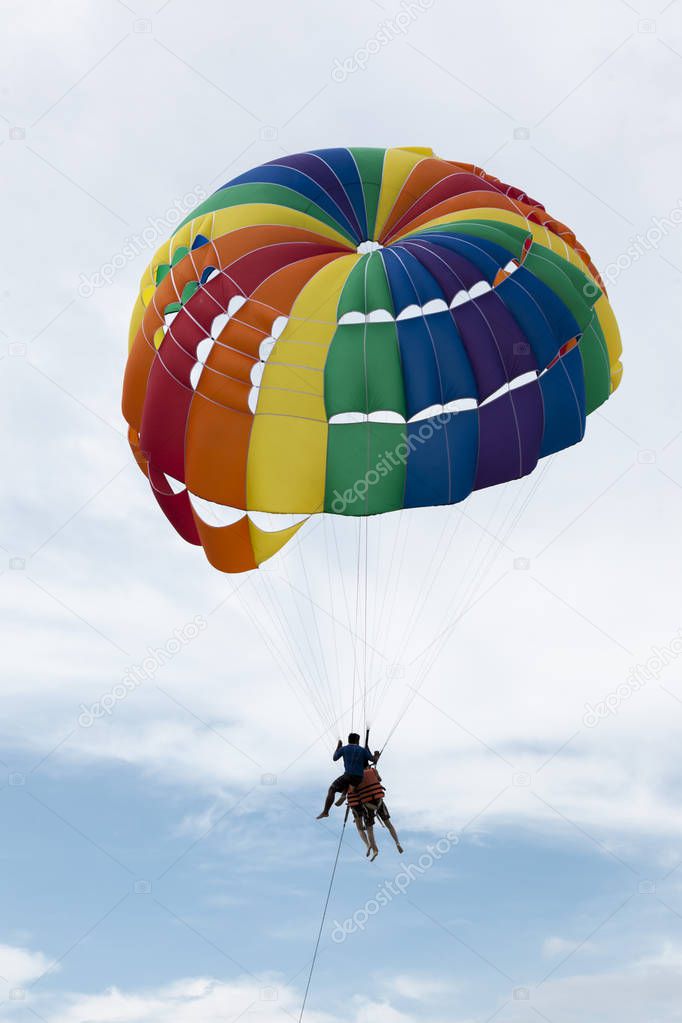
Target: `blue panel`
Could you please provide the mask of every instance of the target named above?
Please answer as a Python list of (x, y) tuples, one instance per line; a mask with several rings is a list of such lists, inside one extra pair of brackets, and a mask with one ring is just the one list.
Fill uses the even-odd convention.
[(209, 243), (209, 239), (201, 234), (197, 234), (191, 246), (192, 250), (196, 249), (204, 245)]
[(464, 500), (472, 491), (476, 469), (478, 448), (478, 410), (469, 410), (464, 412), (448, 414), (408, 424), (407, 433), (408, 454), (405, 498), (404, 507), (414, 507), (449, 504)]
[(356, 233), (356, 228), (339, 208), (324, 189), (305, 174), (293, 168), (270, 164), (261, 166), (246, 172), (229, 182), (228, 187), (247, 184), (266, 183), (274, 184), (288, 188), (309, 199), (331, 216), (353, 238)]
[(400, 246), (414, 254), (437, 282), (444, 296), (446, 302), (450, 302), (458, 292), (464, 290), (468, 291), (481, 280), (481, 272), (474, 264), (451, 250), (426, 241), (406, 241)]
[(495, 288), (525, 333), (541, 369), (546, 367), (566, 342), (579, 335), (581, 329), (570, 311), (551, 289), (526, 269), (521, 267)]
[(441, 386), (442, 404), (464, 397), (478, 398), (478, 390), (471, 365), (451, 312), (445, 311), (426, 316), (424, 320), (432, 340)]
[(408, 419), (429, 406), (443, 403), (440, 378), (432, 340), (427, 327), (427, 319), (420, 316), (396, 322), (403, 375)]
[(407, 425), (407, 442), (410, 450), (407, 461), (406, 484), (404, 508), (449, 504), (451, 491), (447, 436), (444, 427), (433, 429), (434, 420), (428, 419)]
[(363, 240), (368, 238), (368, 232), (364, 193), (357, 165), (353, 156), (346, 147), (314, 150), (311, 153), (323, 159), (339, 180), (348, 198), (360, 226), (360, 236)]
[(449, 415), (445, 426), (449, 448), (451, 489), (450, 502), (455, 503), (465, 499), (473, 489), (478, 459), (479, 435), (479, 412), (477, 408)]
[(411, 304), (423, 305), (434, 299), (445, 299), (444, 293), (437, 282), (419, 260), (401, 245), (384, 249), (382, 253), (396, 312), (398, 313)]
[(482, 239), (469, 235), (459, 235), (451, 233), (425, 232), (421, 235), (410, 235), (410, 241), (437, 242), (437, 246), (449, 249), (475, 266), (480, 272), (479, 279), (485, 279), (492, 284), (499, 270), (505, 266), (514, 256), (513, 252), (487, 240)]
[(570, 446), (582, 440), (585, 430), (586, 407), (583, 365), (579, 350), (576, 346), (539, 378), (544, 408), (544, 429), (540, 455), (543, 457)]

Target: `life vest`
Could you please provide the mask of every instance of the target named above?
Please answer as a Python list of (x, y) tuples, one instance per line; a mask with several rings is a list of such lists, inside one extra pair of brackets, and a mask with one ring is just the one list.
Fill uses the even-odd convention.
[(377, 771), (372, 767), (365, 769), (362, 782), (355, 788), (351, 787), (348, 791), (347, 798), (348, 804), (351, 808), (356, 807), (363, 803), (374, 803), (380, 801), (385, 795), (385, 789), (381, 783)]

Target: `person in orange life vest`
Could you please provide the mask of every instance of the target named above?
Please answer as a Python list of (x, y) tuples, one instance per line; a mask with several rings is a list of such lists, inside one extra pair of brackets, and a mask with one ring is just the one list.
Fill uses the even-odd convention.
[(374, 761), (374, 757), (368, 747), (369, 733), (368, 728), (364, 747), (360, 747), (360, 736), (356, 733), (350, 733), (348, 737), (348, 744), (344, 746), (340, 738), (333, 756), (333, 761), (343, 758), (344, 766), (344, 773), (336, 779), (329, 788), (322, 813), (318, 815), (318, 820), (328, 817), (336, 795), (345, 796), (350, 787), (361, 783), (364, 770), (368, 764)]
[[(385, 788), (375, 766), (365, 768), (362, 783), (348, 790), (347, 799), (362, 841), (367, 846), (367, 856), (371, 856), (372, 861), (378, 856), (378, 849), (374, 833), (374, 826), (377, 815), (391, 835), (400, 854), (404, 853), (397, 834), (390, 818), (390, 814), (384, 800)], [(377, 751), (374, 755), (374, 763), (378, 761), (380, 755)]]

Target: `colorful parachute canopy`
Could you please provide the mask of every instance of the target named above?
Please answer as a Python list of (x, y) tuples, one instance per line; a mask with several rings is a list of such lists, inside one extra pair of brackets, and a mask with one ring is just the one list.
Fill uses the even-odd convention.
[[(608, 398), (621, 379), (619, 332), (600, 277), (574, 234), (529, 196), (471, 165), (439, 159), (428, 149), (337, 148), (280, 158), (236, 177), (200, 205), (156, 254), (144, 275), (132, 318), (123, 403), (132, 449), (167, 517), (186, 541), (203, 545), (210, 562), (228, 573), (252, 569), (278, 551), (309, 516), (322, 512), (365, 516), (406, 508), (460, 502), (473, 491), (531, 474), (539, 459), (582, 440), (586, 416)], [(277, 527), (285, 516), (286, 528), (265, 529), (262, 513), (272, 513)]]

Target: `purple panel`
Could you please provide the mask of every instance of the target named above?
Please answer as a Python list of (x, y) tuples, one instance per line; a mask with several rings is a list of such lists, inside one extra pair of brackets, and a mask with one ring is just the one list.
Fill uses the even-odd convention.
[(478, 298), (455, 307), (452, 313), (471, 363), (482, 400), (510, 381), (523, 374), (537, 369), (537, 363), (525, 335), (494, 289)]
[(447, 299), (451, 301), (455, 294), (462, 290), (468, 290), (481, 279), (481, 270), (457, 253), (443, 246), (438, 246), (428, 242), (405, 241), (400, 245), (418, 258), (439, 284)]
[(481, 489), (522, 477), (532, 472), (538, 460), (544, 425), (543, 407), (539, 382), (533, 381), (506, 394), (479, 409), (479, 457), (474, 489)]
[(349, 219), (351, 223), (356, 225), (359, 239), (362, 237), (363, 232), (347, 195), (338, 178), (326, 163), (320, 158), (310, 153), (301, 153), (271, 161), (271, 164), (289, 167), (307, 175), (321, 187), (333, 200)]

